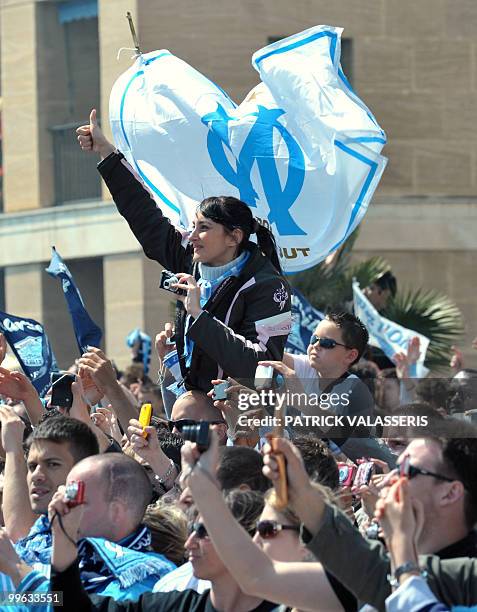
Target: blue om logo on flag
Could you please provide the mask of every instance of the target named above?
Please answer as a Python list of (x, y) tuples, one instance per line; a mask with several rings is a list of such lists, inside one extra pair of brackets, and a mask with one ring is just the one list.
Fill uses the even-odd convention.
[[(207, 138), (207, 148), (213, 165), (226, 181), (238, 189), (242, 200), (256, 209), (258, 196), (252, 185), (251, 174), (253, 163), (257, 163), (270, 212), (268, 216), (268, 223), (276, 225), (277, 230), (281, 236), (304, 235), (305, 231), (299, 227), (290, 214), (289, 210), (300, 194), (305, 179), (304, 156), (297, 142), (284, 126), (276, 120), (286, 112), (280, 109), (267, 109), (259, 104), (257, 112), (250, 115), (256, 118), (238, 156), (235, 172), (225, 153), (224, 146), (232, 151), (229, 136), (228, 124), (233, 118), (228, 115), (219, 103), (217, 111), (208, 114), (201, 118), (202, 122), (210, 128)], [(279, 175), (277, 170), (273, 147), (274, 130), (278, 131), (287, 145), (290, 159), (288, 177), (284, 188), (282, 189)]]
[(386, 160), (380, 153), (387, 139), (371, 112), (352, 90), (340, 66), (340, 27), (317, 26), (258, 50), (252, 57), (252, 64), (262, 79), (239, 106), (217, 85), (166, 49), (140, 55), (131, 68), (118, 78), (110, 95), (110, 122), (116, 146), (149, 188), (163, 212), (180, 230), (190, 228), (199, 201), (210, 196), (230, 195), (243, 200), (252, 208), (254, 216), (271, 229), (277, 242), (284, 271), (292, 273), (312, 267), (338, 248), (362, 220), (386, 165)]

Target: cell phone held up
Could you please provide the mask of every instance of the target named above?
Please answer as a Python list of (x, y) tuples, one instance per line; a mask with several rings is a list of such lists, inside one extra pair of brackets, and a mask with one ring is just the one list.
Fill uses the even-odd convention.
[(338, 463), (339, 475), (339, 483), (341, 487), (348, 487), (352, 486), (359, 487), (363, 485), (368, 485), (372, 476), (376, 470), (376, 465), (372, 462), (363, 460), (359, 463), (358, 467), (344, 463)]
[(149, 403), (144, 403), (141, 408), (139, 416), (139, 421), (142, 427), (143, 431), (142, 435), (145, 439), (149, 435), (145, 432), (145, 428), (149, 426), (151, 422), (152, 414), (152, 405)]
[(372, 462), (365, 461), (360, 463), (357, 470), (356, 475), (354, 479), (354, 486), (359, 487), (363, 485), (368, 485), (370, 481), (372, 476), (375, 472), (375, 464)]
[(226, 392), (230, 384), (228, 381), (224, 381), (215, 385), (214, 384), (214, 389), (212, 397), (215, 400), (226, 400), (227, 398), (227, 394)]
[(66, 485), (65, 496), (66, 502), (67, 500), (67, 505), (71, 508), (75, 507), (84, 503), (85, 487), (85, 483), (82, 481), (73, 481)]
[(173, 285), (180, 282), (180, 279), (172, 272), (165, 270), (161, 271), (161, 277), (159, 285), (160, 288), (178, 295), (185, 295), (186, 293), (184, 290), (173, 287)]
[(73, 395), (71, 387), (76, 378), (74, 374), (62, 371), (58, 372), (52, 372), (50, 380), (52, 391), (50, 405), (52, 406), (64, 408), (68, 410), (71, 409), (73, 402)]

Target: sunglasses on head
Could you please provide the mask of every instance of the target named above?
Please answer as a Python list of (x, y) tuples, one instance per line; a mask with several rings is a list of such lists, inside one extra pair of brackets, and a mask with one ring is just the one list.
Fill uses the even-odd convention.
[(190, 526), (189, 531), (190, 534), (194, 533), (198, 539), (204, 539), (209, 537), (208, 534), (207, 530), (205, 526), (202, 522), (197, 522), (199, 523), (194, 523)]
[[(176, 420), (169, 420), (166, 425), (171, 433), (175, 427), (179, 433), (182, 433), (183, 428), (186, 426), (191, 426), (198, 425), (200, 422), (192, 419), (180, 419)], [(213, 420), (211, 421), (206, 421), (209, 425), (226, 423), (224, 420)]]
[(310, 345), (313, 345), (317, 343), (321, 347), (327, 349), (332, 349), (338, 346), (342, 346), (346, 348), (351, 348), (346, 345), (338, 342), (332, 338), (320, 337), (313, 334), (310, 340)]
[(256, 526), (256, 530), (259, 535), (262, 539), (271, 539), (277, 536), (280, 531), (285, 530), (292, 530), (298, 532), (300, 528), (297, 526), (287, 525), (283, 525), (273, 520), (262, 520), (257, 522)]
[(396, 464), (400, 477), (405, 477), (410, 480), (419, 475), (430, 476), (435, 478), (441, 480), (454, 483), (455, 479), (432, 472), (416, 466), (411, 465), (409, 456), (405, 456), (405, 457), (402, 463)]

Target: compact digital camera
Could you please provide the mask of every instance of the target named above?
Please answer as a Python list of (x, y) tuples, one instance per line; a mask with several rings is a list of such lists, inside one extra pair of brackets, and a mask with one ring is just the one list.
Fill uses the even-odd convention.
[(67, 505), (70, 507), (74, 507), (80, 505), (84, 503), (85, 485), (84, 481), (73, 481), (66, 485), (65, 497), (67, 501)]
[(160, 288), (179, 295), (185, 295), (186, 292), (184, 290), (172, 287), (173, 284), (179, 283), (179, 278), (172, 272), (165, 270), (161, 271), (161, 277), (159, 285)]

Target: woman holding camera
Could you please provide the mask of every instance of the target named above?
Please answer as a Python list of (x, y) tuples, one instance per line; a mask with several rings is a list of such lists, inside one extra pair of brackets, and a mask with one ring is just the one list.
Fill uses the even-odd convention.
[[(171, 285), (185, 294), (177, 296), (176, 341), (185, 388), (211, 389), (211, 380), (231, 377), (253, 381), (258, 360), (281, 360), (285, 344), (291, 325), (291, 303), (289, 286), (282, 275), (273, 234), (254, 218), (249, 207), (237, 198), (224, 196), (207, 198), (199, 204), (191, 234), (184, 235), (164, 216), (149, 193), (124, 158), (105, 137), (99, 127), (94, 109), (90, 116), (90, 124), (77, 128), (78, 139), (82, 150), (98, 152), (102, 159), (98, 168), (110, 191), (120, 213), (126, 220), (149, 258), (157, 261), (176, 276), (178, 282)], [(257, 237), (257, 245), (249, 240), (252, 234)]]

